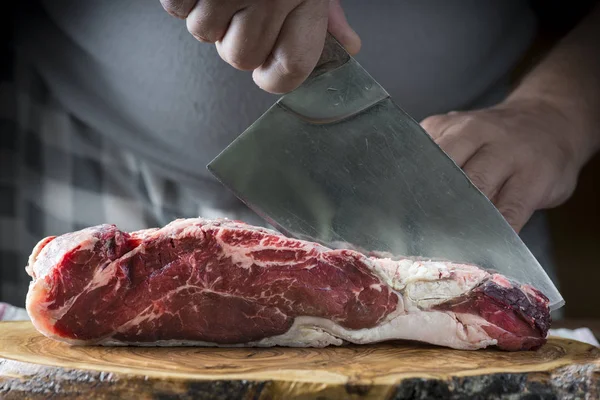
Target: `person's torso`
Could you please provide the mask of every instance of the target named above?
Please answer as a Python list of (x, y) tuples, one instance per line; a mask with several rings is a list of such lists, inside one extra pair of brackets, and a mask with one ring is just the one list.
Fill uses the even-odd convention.
[[(199, 43), (188, 33), (184, 22), (168, 15), (157, 1), (139, 0), (45, 0), (44, 6), (50, 18), (25, 27), (19, 43), (41, 72), (56, 95), (75, 116), (147, 159), (182, 182), (198, 182), (209, 177), (204, 166), (268, 108), (277, 99), (255, 87), (250, 73), (235, 70), (220, 59), (213, 46)], [(500, 100), (505, 93), (507, 75), (527, 48), (533, 36), (535, 20), (525, 0), (387, 1), (342, 0), (349, 21), (362, 38), (363, 48), (357, 59), (386, 89), (398, 104), (418, 120), (432, 114), (489, 105)]]

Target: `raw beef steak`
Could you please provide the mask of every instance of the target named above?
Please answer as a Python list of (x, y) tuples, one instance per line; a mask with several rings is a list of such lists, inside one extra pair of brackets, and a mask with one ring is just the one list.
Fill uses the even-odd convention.
[(347, 342), (361, 344), (396, 339), (414, 340), (460, 349), (478, 349), (493, 345), (506, 350), (534, 349), (544, 344), (550, 321), (548, 301), (540, 292), (528, 286), (519, 286), (499, 275), (494, 275), (474, 266), (453, 263), (369, 257), (352, 250), (332, 250), (314, 243), (287, 238), (276, 232), (229, 220), (181, 219), (162, 228), (125, 233), (113, 225), (102, 225), (42, 240), (33, 251), (27, 269), (32, 278), (27, 298), (27, 310), (36, 328), (47, 337), (73, 344), (90, 345), (313, 346), (341, 345)]

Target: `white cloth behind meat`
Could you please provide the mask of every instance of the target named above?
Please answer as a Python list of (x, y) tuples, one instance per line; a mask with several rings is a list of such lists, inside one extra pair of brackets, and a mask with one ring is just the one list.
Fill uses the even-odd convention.
[(549, 329), (549, 336), (561, 337), (564, 338), (571, 339), (590, 344), (600, 348), (600, 344), (594, 335), (592, 331), (588, 328), (580, 328), (572, 330), (562, 328), (564, 329)]
[(12, 306), (8, 304), (4, 303), (0, 303), (0, 321), (22, 321), (29, 320), (29, 317), (25, 309)]

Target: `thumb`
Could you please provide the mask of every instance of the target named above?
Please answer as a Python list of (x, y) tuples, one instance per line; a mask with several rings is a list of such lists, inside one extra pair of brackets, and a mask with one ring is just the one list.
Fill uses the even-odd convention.
[(340, 43), (346, 50), (349, 54), (354, 55), (358, 53), (361, 47), (361, 40), (357, 33), (351, 28), (346, 18), (339, 0), (330, 0), (329, 3), (328, 30)]

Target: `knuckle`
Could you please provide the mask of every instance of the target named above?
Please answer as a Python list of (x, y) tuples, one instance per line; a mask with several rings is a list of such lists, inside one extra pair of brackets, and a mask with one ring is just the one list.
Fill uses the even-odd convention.
[(186, 21), (186, 25), (188, 32), (192, 35), (197, 39), (203, 41), (208, 41), (208, 38), (207, 38), (203, 29), (203, 25), (201, 20), (197, 18), (188, 18)]
[(176, 11), (179, 6), (181, 2), (181, 0), (160, 0), (160, 2), (162, 6), (166, 11), (170, 13)]
[(575, 178), (567, 179), (561, 187), (556, 190), (557, 193), (553, 193), (550, 199), (552, 199), (548, 202), (551, 207), (560, 205), (567, 201), (571, 197), (575, 191), (576, 187), (576, 176)]
[(469, 128), (475, 126), (476, 126), (480, 123), (480, 119), (475, 115), (471, 114), (467, 114), (463, 116), (462, 116), (459, 122), (462, 128)]
[(201, 16), (194, 16), (192, 17), (188, 17), (186, 21), (186, 25), (188, 32), (198, 40), (202, 42), (210, 43), (214, 43), (219, 40), (224, 32), (218, 29), (210, 27), (205, 19)]
[(224, 60), (236, 69), (248, 71), (249, 70), (253, 70), (259, 67), (263, 62), (253, 55), (252, 56), (252, 52), (248, 52), (242, 49), (236, 48), (227, 47), (225, 48), (221, 48), (219, 52)]
[(433, 115), (426, 118), (421, 122), (421, 126), (427, 131), (431, 133), (430, 131), (434, 131), (437, 127), (439, 127), (443, 119), (441, 116), (437, 115)]
[(283, 81), (280, 77), (273, 73), (272, 69), (264, 69), (260, 68), (253, 71), (253, 79), (257, 86), (268, 93), (275, 94), (279, 95), (284, 94), (294, 89), (295, 87), (290, 86), (288, 82)]
[(527, 208), (523, 202), (519, 201), (512, 201), (500, 207), (499, 210), (500, 212), (509, 223), (511, 225), (514, 227), (519, 227), (523, 224), (523, 220), (524, 220), (527, 214)]
[(569, 169), (574, 165), (573, 161), (576, 160), (575, 151), (569, 144), (564, 141), (559, 141), (551, 151), (551, 154), (541, 154), (542, 159), (547, 160), (552, 160), (552, 162), (549, 162), (553, 167), (560, 170)]
[(311, 67), (306, 63), (302, 61), (294, 59), (287, 58), (283, 58), (278, 60), (276, 64), (276, 73), (282, 78), (288, 80), (296, 80), (303, 79), (309, 75), (311, 71)]
[(490, 179), (486, 173), (481, 171), (469, 171), (467, 174), (474, 185), (485, 194), (489, 196), (492, 189)]
[(306, 78), (310, 74), (311, 68), (303, 65), (300, 63), (297, 64), (289, 61), (282, 61), (277, 60), (269, 67), (268, 71), (262, 79), (259, 85), (261, 88), (271, 93), (278, 94), (282, 94), (287, 93), (297, 88)]
[(188, 5), (190, 2), (190, 0), (160, 0), (161, 5), (169, 14), (178, 18), (186, 18), (190, 10)]

